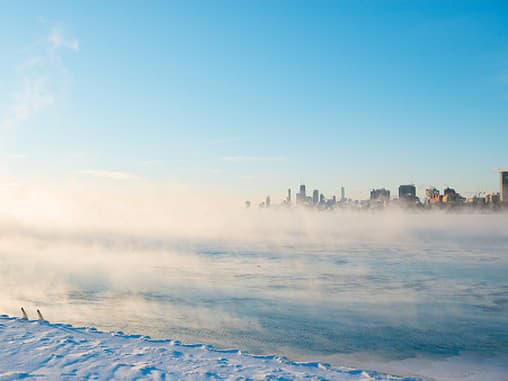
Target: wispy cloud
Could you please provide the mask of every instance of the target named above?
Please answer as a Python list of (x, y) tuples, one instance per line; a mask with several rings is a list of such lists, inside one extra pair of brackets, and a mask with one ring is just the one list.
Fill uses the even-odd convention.
[(62, 32), (59, 30), (54, 28), (51, 32), (48, 37), (48, 42), (50, 46), (56, 49), (61, 48), (65, 48), (70, 49), (78, 53), (80, 47), (80, 43), (78, 39), (75, 38), (71, 39), (66, 39)]
[(287, 160), (287, 158), (282, 156), (225, 156), (221, 159), (225, 161), (236, 162), (241, 162), (256, 161), (260, 162), (261, 161), (282, 161)]
[(212, 139), (210, 142), (213, 144), (220, 144), (233, 142), (241, 140), (241, 138), (239, 137), (223, 137), (225, 138), (220, 138)]
[(140, 161), (139, 164), (145, 166), (150, 166), (162, 164), (162, 160), (142, 160), (144, 161)]
[(16, 153), (6, 154), (7, 159), (22, 159), (26, 158), (26, 155), (24, 154)]
[(16, 66), (16, 72), (19, 74), (23, 74), (27, 71), (29, 70), (43, 65), (44, 61), (43, 57), (39, 56), (34, 56), (29, 58), (20, 64)]
[(81, 174), (86, 175), (103, 178), (114, 180), (128, 180), (136, 179), (140, 178), (136, 175), (130, 173), (124, 172), (115, 171), (99, 170), (82, 170), (78, 172)]
[(44, 78), (36, 78), (24, 77), (21, 87), (15, 97), (9, 113), (1, 120), (0, 124), (9, 127), (15, 125), (16, 123), (25, 121), (31, 117), (35, 112), (53, 104), (55, 100), (53, 96), (50, 92), (47, 86)]
[[(12, 101), (10, 106), (8, 106), (4, 115), (0, 115), (0, 127), (13, 127), (20, 123), (25, 122), (42, 110), (54, 105), (64, 89), (68, 74), (57, 52), (58, 48), (64, 48), (69, 49), (75, 52), (79, 51), (79, 40), (75, 39), (66, 39), (60, 30), (52, 29), (47, 38), (46, 43), (41, 46), (37, 46), (32, 55), (18, 65), (15, 72), (19, 79), (19, 83), (15, 92), (11, 95)], [(0, 94), (4, 97), (9, 97), (9, 94)]]

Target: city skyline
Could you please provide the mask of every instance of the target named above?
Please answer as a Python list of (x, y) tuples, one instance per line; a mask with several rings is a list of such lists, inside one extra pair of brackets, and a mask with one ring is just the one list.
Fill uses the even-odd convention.
[[(295, 206), (305, 206), (332, 209), (338, 206), (350, 205), (359, 203), (366, 207), (383, 204), (385, 206), (391, 201), (416, 202), (420, 207), (442, 206), (446, 204), (454, 206), (469, 206), (480, 207), (489, 206), (502, 207), (508, 205), (508, 169), (498, 169), (499, 187), (497, 191), (479, 192), (469, 195), (461, 194), (451, 187), (447, 186), (440, 190), (433, 185), (426, 186), (423, 192), (424, 197), (418, 197), (422, 192), (414, 183), (408, 184), (402, 184), (398, 186), (398, 196), (392, 195), (391, 190), (384, 187), (370, 187), (369, 199), (356, 199), (346, 197), (345, 186), (340, 186), (339, 192), (327, 194), (315, 188), (307, 194), (307, 184), (300, 184), (294, 200), (292, 196), (292, 188), (288, 188), (286, 198), (276, 205), (288, 207)], [(257, 205), (262, 208), (267, 208), (271, 206), (271, 195), (267, 195), (265, 200)], [(252, 204), (252, 200), (247, 200), (244, 205), (249, 209)]]
[(0, 67), (0, 189), (40, 183), (102, 184), (129, 187), (141, 182), (182, 184), (214, 192), (249, 193), (247, 197), (277, 192), (291, 184), (319, 184), (328, 194), (342, 184), (348, 184), (348, 193), (355, 198), (366, 198), (373, 183), (392, 190), (401, 183), (415, 183), (420, 190), (431, 183), (440, 188), (451, 186), (470, 194), (497, 189), (494, 169), (508, 165), (506, 153), (508, 109), (508, 6), (502, 1), (477, 2), (431, 1), (372, 4), (369, 11), (354, 1), (322, 2), (321, 8), (304, 2), (288, 3), (221, 2), (212, 5), (195, 2), (156, 3), (153, 7), (137, 7), (135, 2), (71, 4), (40, 1), (11, 4), (0, 16), (2, 59)]

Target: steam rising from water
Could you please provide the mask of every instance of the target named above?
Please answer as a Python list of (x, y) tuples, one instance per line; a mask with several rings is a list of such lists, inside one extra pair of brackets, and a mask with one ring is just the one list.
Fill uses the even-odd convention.
[(354, 363), (356, 354), (387, 358), (393, 361), (417, 357), (454, 356), (464, 352), (507, 354), (508, 286), (506, 275), (508, 268), (508, 214), (455, 214), (390, 211), (376, 212), (316, 212), (291, 209), (269, 210), (243, 209), (241, 200), (228, 200), (179, 188), (154, 188), (147, 186), (136, 189), (114, 189), (104, 190), (33, 188), (2, 195), (0, 205), (0, 313), (18, 314), (19, 306), (24, 305), (33, 311), (40, 306), (47, 319), (193, 341), (202, 341), (224, 347), (233, 346), (257, 352), (275, 352), (299, 358), (339, 358)]

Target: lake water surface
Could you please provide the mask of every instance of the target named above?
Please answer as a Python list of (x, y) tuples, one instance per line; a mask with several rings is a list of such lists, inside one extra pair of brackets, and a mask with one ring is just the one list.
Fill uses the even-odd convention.
[[(190, 343), (202, 342), (224, 348), (237, 348), (259, 354), (274, 353), (298, 360), (318, 360), (332, 364), (374, 369), (402, 375), (420, 375), (442, 379), (508, 379), (508, 233), (496, 225), (507, 221), (506, 216), (480, 216), (449, 231), (418, 224), (384, 240), (382, 233), (372, 240), (368, 230), (377, 225), (368, 223), (364, 231), (359, 227), (351, 240), (319, 238), (319, 234), (292, 240), (287, 239), (225, 240), (126, 235), (117, 233), (64, 233), (27, 230), (4, 232), (0, 245), (0, 312), (16, 315), (21, 304), (33, 312), (40, 307), (48, 320), (149, 335), (155, 338), (174, 338)], [(454, 216), (443, 226), (460, 221), (461, 216)], [(341, 228), (336, 228), (336, 237), (341, 237)]]

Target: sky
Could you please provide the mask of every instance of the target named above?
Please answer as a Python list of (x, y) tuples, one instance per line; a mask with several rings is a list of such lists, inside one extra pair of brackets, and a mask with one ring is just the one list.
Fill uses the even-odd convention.
[(16, 189), (31, 184), (89, 184), (110, 187), (135, 187), (137, 183), (185, 185), (191, 189), (256, 199), (271, 194), (273, 202), (281, 201), (289, 187), (295, 191), (302, 182), (331, 196), (344, 184), (348, 197), (366, 198), (371, 187), (388, 187), (395, 195), (399, 184), (415, 183), (421, 195), (427, 185), (455, 187), (461, 194), (498, 190), (497, 167), (508, 167), (508, 4), (504, 1), (393, 1), (107, 1), (1, 1), (0, 25), (0, 188)]

